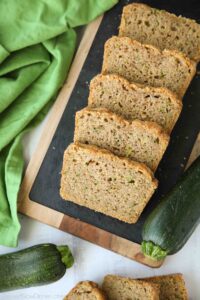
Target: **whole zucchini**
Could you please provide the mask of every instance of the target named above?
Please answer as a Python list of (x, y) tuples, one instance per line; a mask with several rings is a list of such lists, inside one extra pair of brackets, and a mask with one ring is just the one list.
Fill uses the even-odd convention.
[(6, 254), (0, 256), (0, 292), (29, 287), (34, 286), (47, 284), (59, 280), (65, 273), (67, 268), (70, 268), (73, 264), (74, 260), (70, 250), (69, 250), (68, 246), (57, 246), (53, 244), (40, 244), (14, 253)]
[(142, 251), (145, 255), (150, 257), (155, 260), (161, 260), (166, 256), (177, 252), (183, 247), (199, 223), (200, 219), (200, 155), (195, 162), (189, 167), (175, 186), (163, 199), (160, 203), (150, 214), (144, 224), (142, 235), (143, 240), (142, 245)]

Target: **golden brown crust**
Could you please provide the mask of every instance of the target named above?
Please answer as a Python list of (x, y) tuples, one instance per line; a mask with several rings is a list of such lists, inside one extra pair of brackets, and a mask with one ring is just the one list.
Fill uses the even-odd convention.
[(181, 99), (177, 97), (177, 95), (168, 89), (164, 87), (156, 87), (148, 86), (141, 84), (131, 82), (131, 83), (126, 79), (119, 75), (115, 74), (103, 74), (101, 73), (96, 76), (91, 80), (90, 89), (91, 92), (98, 84), (99, 79), (100, 81), (104, 78), (108, 78), (121, 82), (122, 85), (126, 87), (127, 90), (131, 90), (138, 91), (142, 90), (147, 92), (148, 93), (153, 92), (157, 93), (164, 94), (169, 97), (176, 106), (181, 110), (182, 108), (182, 101)]
[[(125, 6), (124, 5), (121, 21), (121, 23), (119, 27), (119, 36), (123, 36), (123, 32), (125, 27), (125, 21), (124, 17), (125, 17), (131, 14), (131, 9), (135, 7), (142, 7), (145, 11), (147, 8), (150, 12), (153, 9), (158, 11), (164, 14), (171, 20), (172, 24), (177, 21), (180, 20), (184, 20), (186, 21), (194, 24), (200, 26), (194, 19), (184, 17), (180, 15), (181, 16), (178, 16), (165, 10), (161, 10), (154, 8), (153, 8), (146, 4), (142, 3), (132, 3)], [(200, 59), (200, 46), (199, 48), (199, 54), (195, 55), (197, 56), (192, 57), (192, 61), (193, 60), (198, 62)]]
[[(152, 132), (153, 133), (158, 136), (163, 146), (163, 148), (166, 148), (169, 142), (170, 138), (168, 134), (164, 131), (162, 127), (157, 124), (157, 123), (149, 121), (143, 121), (136, 119), (132, 121), (126, 120), (122, 117), (114, 113), (113, 113), (107, 109), (103, 108), (94, 108), (86, 107), (77, 113), (80, 115), (85, 113), (83, 112), (91, 112), (95, 111), (100, 113), (102, 112), (108, 116), (108, 118), (112, 118), (112, 119), (116, 120), (116, 122), (121, 124), (123, 126), (133, 126), (134, 128), (139, 127), (137, 128), (142, 128), (145, 130), (151, 130)], [(76, 118), (75, 133), (78, 126), (77, 121), (77, 119)]]
[(92, 293), (92, 295), (96, 297), (96, 300), (106, 300), (105, 294), (103, 292), (95, 282), (89, 281), (81, 281), (70, 291), (68, 295), (65, 296), (64, 300), (70, 300), (72, 295), (74, 295), (78, 293), (80, 288), (84, 288), (88, 291)]
[(92, 152), (99, 155), (104, 156), (110, 160), (113, 161), (118, 161), (123, 162), (130, 168), (135, 169), (141, 172), (147, 177), (151, 180), (155, 188), (157, 188), (158, 181), (155, 179), (153, 173), (145, 164), (134, 161), (127, 158), (117, 156), (113, 154), (108, 150), (103, 149), (92, 145), (87, 145), (79, 143), (74, 143), (69, 146), (73, 145), (75, 148), (76, 149), (80, 148), (84, 149), (89, 152)]
[(179, 279), (183, 280), (183, 274), (179, 273), (172, 273), (174, 274), (170, 274), (162, 275), (154, 276), (142, 278), (139, 279), (144, 281), (152, 279), (152, 280), (155, 279), (171, 278), (172, 277), (176, 278), (177, 280), (181, 280)]
[(107, 66), (107, 61), (108, 57), (107, 56), (107, 52), (109, 52), (110, 44), (111, 43), (115, 43), (115, 41), (119, 41), (120, 40), (124, 43), (130, 45), (130, 47), (134, 46), (134, 45), (141, 48), (149, 49), (152, 51), (154, 51), (155, 55), (159, 55), (165, 57), (171, 57), (171, 56), (175, 57), (179, 60), (190, 69), (190, 76), (188, 76), (188, 79), (182, 87), (176, 94), (182, 98), (184, 95), (186, 90), (195, 74), (196, 70), (196, 64), (195, 62), (191, 60), (182, 53), (178, 51), (174, 50), (160, 50), (157, 48), (151, 45), (145, 44), (143, 44), (135, 40), (128, 37), (122, 37), (114, 36), (107, 40), (104, 46), (104, 56), (102, 68), (102, 74), (106, 74), (108, 73)]
[(182, 100), (177, 97), (175, 93), (172, 92), (168, 89), (164, 87), (156, 87), (146, 86), (141, 84), (131, 83), (126, 79), (116, 74), (99, 74), (91, 80), (90, 87), (90, 92), (88, 100), (88, 105), (92, 107), (94, 103), (95, 105), (95, 92), (96, 88), (98, 88), (101, 83), (107, 80), (114, 82), (116, 82), (128, 93), (132, 91), (145, 93), (148, 94), (159, 94), (165, 96), (170, 99), (170, 100), (174, 107), (173, 114), (174, 112), (174, 118), (171, 119), (171, 123), (167, 123), (165, 127), (165, 130), (169, 133), (171, 132), (181, 112), (182, 108)]
[(129, 37), (125, 37), (113, 36), (105, 42), (105, 47), (109, 44), (110, 40), (118, 40), (120, 39), (126, 41), (126, 43), (131, 45), (135, 45), (139, 47), (153, 50), (156, 54), (156, 55), (171, 56), (175, 56), (179, 59), (189, 67), (193, 68), (196, 64), (195, 62), (191, 60), (183, 53), (179, 51), (175, 50), (169, 50), (167, 49), (161, 50), (152, 45), (147, 44), (143, 44), (138, 41), (133, 39)]

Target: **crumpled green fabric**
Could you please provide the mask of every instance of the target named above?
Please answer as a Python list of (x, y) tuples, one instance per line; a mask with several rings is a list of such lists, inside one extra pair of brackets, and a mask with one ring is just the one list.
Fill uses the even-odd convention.
[(76, 36), (75, 27), (86, 24), (116, 4), (119, 0), (36, 0), (32, 1), (22, 0), (1, 0), (0, 3), (0, 244), (5, 246), (16, 247), (18, 240), (18, 236), (20, 229), (20, 225), (17, 214), (17, 197), (22, 177), (24, 163), (23, 162), (23, 152), (21, 140), (25, 132), (35, 126), (42, 120), (56, 96), (65, 79), (71, 63), (74, 54), (76, 43)]

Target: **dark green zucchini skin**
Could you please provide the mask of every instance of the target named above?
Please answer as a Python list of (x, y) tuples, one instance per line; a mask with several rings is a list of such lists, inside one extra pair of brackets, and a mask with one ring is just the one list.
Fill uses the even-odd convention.
[(57, 246), (53, 244), (41, 244), (13, 253), (6, 254), (0, 256), (0, 292), (29, 287), (47, 284), (59, 280), (65, 273), (67, 268), (71, 267), (73, 264), (73, 257), (68, 247), (69, 246)]
[[(180, 250), (185, 244), (199, 223), (200, 219), (200, 155), (195, 162), (191, 166), (183, 175), (180, 180), (170, 192), (165, 196), (161, 202), (151, 213), (146, 220), (143, 227), (142, 237), (144, 242), (142, 244), (142, 250), (144, 254), (151, 255), (145, 248), (148, 248), (146, 242), (152, 242), (154, 246), (159, 248), (169, 254), (173, 254)], [(159, 258), (159, 253), (154, 255), (153, 259)], [(149, 252), (153, 252), (151, 248)], [(148, 243), (151, 247), (152, 244)]]

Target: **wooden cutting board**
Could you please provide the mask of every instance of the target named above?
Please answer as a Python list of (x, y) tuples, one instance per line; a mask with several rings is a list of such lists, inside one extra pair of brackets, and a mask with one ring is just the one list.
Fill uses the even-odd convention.
[[(63, 151), (73, 139), (74, 123), (74, 113), (87, 104), (88, 86), (90, 79), (100, 71), (102, 61), (103, 47), (105, 40), (116, 33), (122, 8), (128, 1), (121, 1), (116, 7), (87, 26), (74, 60), (68, 78), (61, 91), (54, 105), (36, 150), (26, 170), (19, 194), (19, 212), (45, 223), (77, 236), (134, 260), (152, 267), (161, 267), (162, 261), (156, 262), (144, 257), (140, 250), (141, 229), (146, 217), (160, 199), (175, 183), (186, 167), (187, 159), (190, 163), (200, 154), (200, 136), (196, 138), (200, 129), (200, 104), (200, 82), (197, 76), (184, 99), (184, 110), (172, 135), (170, 145), (156, 174), (160, 182), (160, 188), (142, 215), (138, 223), (134, 225), (127, 225), (116, 220), (65, 201), (59, 198), (59, 182)], [(174, 10), (179, 14), (185, 6), (185, 15), (196, 17), (196, 9), (189, 11), (182, 1), (176, 1), (180, 4)], [(159, 1), (145, 1), (155, 7), (163, 8), (173, 11), (170, 1), (163, 1), (160, 5)], [(195, 140), (195, 145), (191, 154)]]

